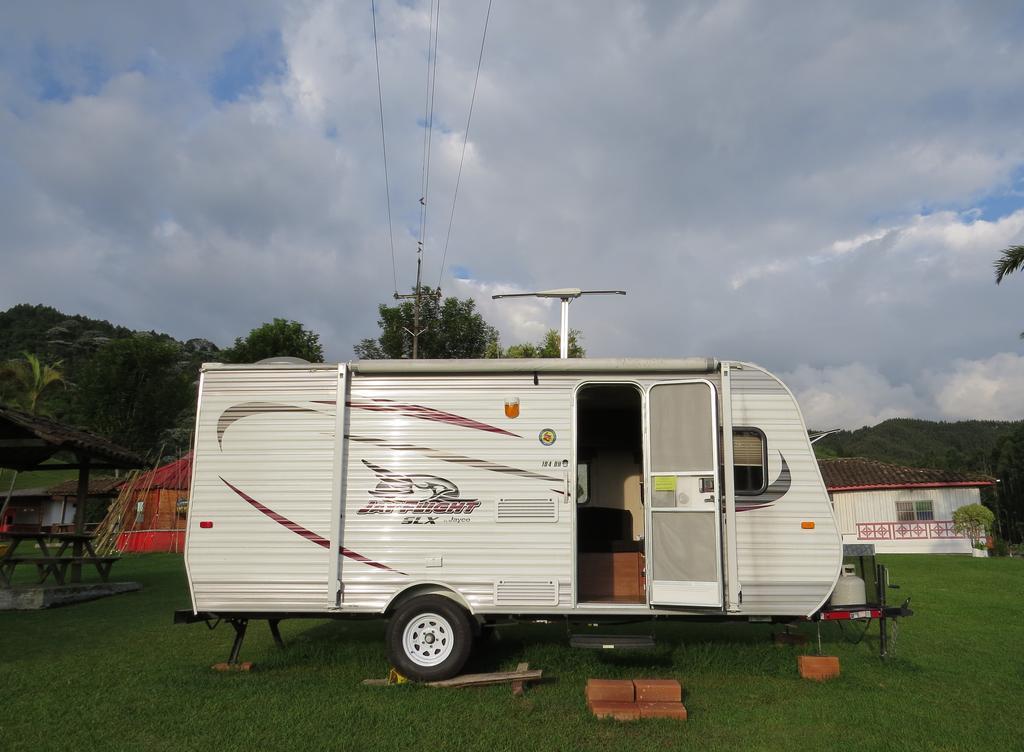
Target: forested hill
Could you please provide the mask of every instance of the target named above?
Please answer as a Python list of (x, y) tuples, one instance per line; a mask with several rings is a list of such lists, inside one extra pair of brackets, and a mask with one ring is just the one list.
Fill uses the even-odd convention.
[(1007, 437), (1024, 426), (1024, 421), (984, 421), (976, 420), (945, 422), (898, 418), (887, 420), (875, 426), (836, 433), (822, 439), (814, 445), (818, 458), (837, 457), (865, 457), (903, 465), (995, 474), (994, 459), (997, 447)]
[(80, 315), (69, 315), (49, 306), (41, 305), (19, 304), (0, 312), (0, 361), (22, 356), (23, 351), (41, 356), (56, 354), (64, 358), (78, 351), (92, 350), (111, 339), (130, 337), (132, 330), (122, 326), (116, 326), (107, 321), (95, 319)]
[[(0, 403), (33, 410), (102, 434), (127, 447), (144, 451), (163, 447), (172, 453), (188, 447), (194, 411), (194, 382), (201, 362), (221, 358), (217, 345), (202, 338), (180, 342), (165, 333), (137, 331), (102, 320), (65, 313), (46, 305), (19, 304), (0, 312)], [(33, 374), (33, 357), (40, 371), (48, 367), (52, 383)]]

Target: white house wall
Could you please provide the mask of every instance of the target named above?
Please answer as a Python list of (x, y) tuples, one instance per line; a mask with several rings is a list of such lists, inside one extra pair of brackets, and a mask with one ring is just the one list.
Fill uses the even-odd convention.
[[(881, 523), (898, 522), (896, 501), (922, 501), (929, 500), (933, 502), (933, 517), (936, 522), (950, 521), (954, 510), (967, 504), (980, 503), (980, 494), (978, 488), (962, 487), (947, 487), (943, 488), (918, 488), (856, 491), (837, 491), (832, 494), (836, 517), (845, 543), (872, 543), (877, 553), (948, 553), (971, 554), (971, 543), (965, 538), (932, 537), (921, 539), (884, 540), (869, 534), (862, 538), (858, 537), (858, 523)], [(938, 526), (926, 526), (930, 529), (923, 534), (932, 535)]]

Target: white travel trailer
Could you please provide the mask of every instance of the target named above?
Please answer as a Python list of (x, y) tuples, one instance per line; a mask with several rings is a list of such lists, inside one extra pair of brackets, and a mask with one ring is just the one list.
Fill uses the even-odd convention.
[(797, 618), (813, 616), (825, 605), (839, 577), (844, 549), (798, 405), (782, 381), (756, 365), (701, 358), (684, 359), (476, 360), (361, 361), (337, 365), (274, 362), (249, 365), (208, 364), (202, 370), (185, 556), (192, 601), (192, 619), (221, 617), (243, 626), (249, 618), (278, 618), (387, 615), (389, 658), (400, 672), (420, 680), (457, 674), (482, 627), (509, 618), (635, 619), (639, 617)]

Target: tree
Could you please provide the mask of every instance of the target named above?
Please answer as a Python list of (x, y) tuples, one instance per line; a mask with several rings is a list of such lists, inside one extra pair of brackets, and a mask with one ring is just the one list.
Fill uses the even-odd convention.
[[(418, 356), (422, 358), (483, 358), (495, 350), (499, 334), (494, 327), (488, 324), (476, 309), (475, 300), (449, 297), (442, 299), (439, 290), (424, 287), (422, 294)], [(412, 333), (415, 324), (414, 305), (413, 301), (404, 301), (396, 305), (381, 304), (378, 309), (380, 337), (361, 340), (354, 348), (357, 357), (367, 359), (410, 358), (412, 354)]]
[(68, 386), (62, 371), (62, 361), (57, 361), (51, 364), (43, 364), (36, 355), (24, 351), (22, 358), (8, 361), (0, 367), (0, 389), (6, 399), (11, 399), (32, 413), (36, 413), (39, 409), (40, 400), (57, 385)]
[(1007, 248), (1002, 251), (1002, 256), (994, 262), (996, 277), (996, 283), (999, 284), (1007, 274), (1013, 273), (1024, 267), (1024, 246), (1018, 245)]
[[(1017, 245), (1006, 248), (1002, 251), (1002, 255), (994, 263), (996, 279), (996, 285), (1000, 284), (1003, 279), (1007, 274), (1011, 274), (1018, 271), (1024, 267), (1024, 246)], [(1024, 331), (1019, 335), (1024, 340)]]
[[(544, 339), (538, 344), (528, 343), (513, 345), (503, 352), (499, 350), (499, 354), (495, 357), (518, 358), (560, 358), (560, 334), (558, 330), (551, 329), (545, 335)], [(570, 358), (580, 358), (585, 357), (585, 350), (579, 342), (582, 338), (582, 333), (578, 330), (570, 329), (569, 334), (568, 354)]]
[(995, 501), (1000, 536), (1006, 540), (1018, 543), (1024, 541), (1024, 425), (1011, 435), (1003, 437), (993, 454), (994, 458), (995, 473), (999, 479)]
[(974, 548), (980, 548), (984, 546), (983, 540), (984, 536), (991, 532), (994, 519), (993, 512), (980, 504), (970, 504), (957, 508), (953, 513), (954, 532), (969, 537)]
[(162, 432), (173, 425), (178, 417), (194, 400), (193, 384), (196, 373), (188, 366), (189, 358), (178, 343), (144, 334), (138, 334), (130, 338), (114, 340), (101, 347), (82, 369), (76, 389), (76, 416), (90, 428), (125, 446), (145, 451), (155, 447)]
[(317, 363), (323, 362), (323, 353), (318, 334), (305, 329), (301, 323), (276, 317), (271, 323), (265, 323), (254, 329), (244, 338), (237, 338), (232, 347), (221, 352), (228, 362), (237, 363), (252, 363), (266, 358), (279, 357), (294, 357)]

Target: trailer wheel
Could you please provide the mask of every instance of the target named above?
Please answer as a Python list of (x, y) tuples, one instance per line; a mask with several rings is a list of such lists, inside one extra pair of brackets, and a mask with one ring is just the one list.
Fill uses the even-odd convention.
[(436, 595), (427, 595), (413, 599), (399, 607), (388, 623), (386, 637), (388, 656), (393, 666), (406, 677), (420, 681), (434, 681), (453, 677), (462, 669), (472, 649), (473, 632), (469, 617), (465, 610), (449, 598)]

